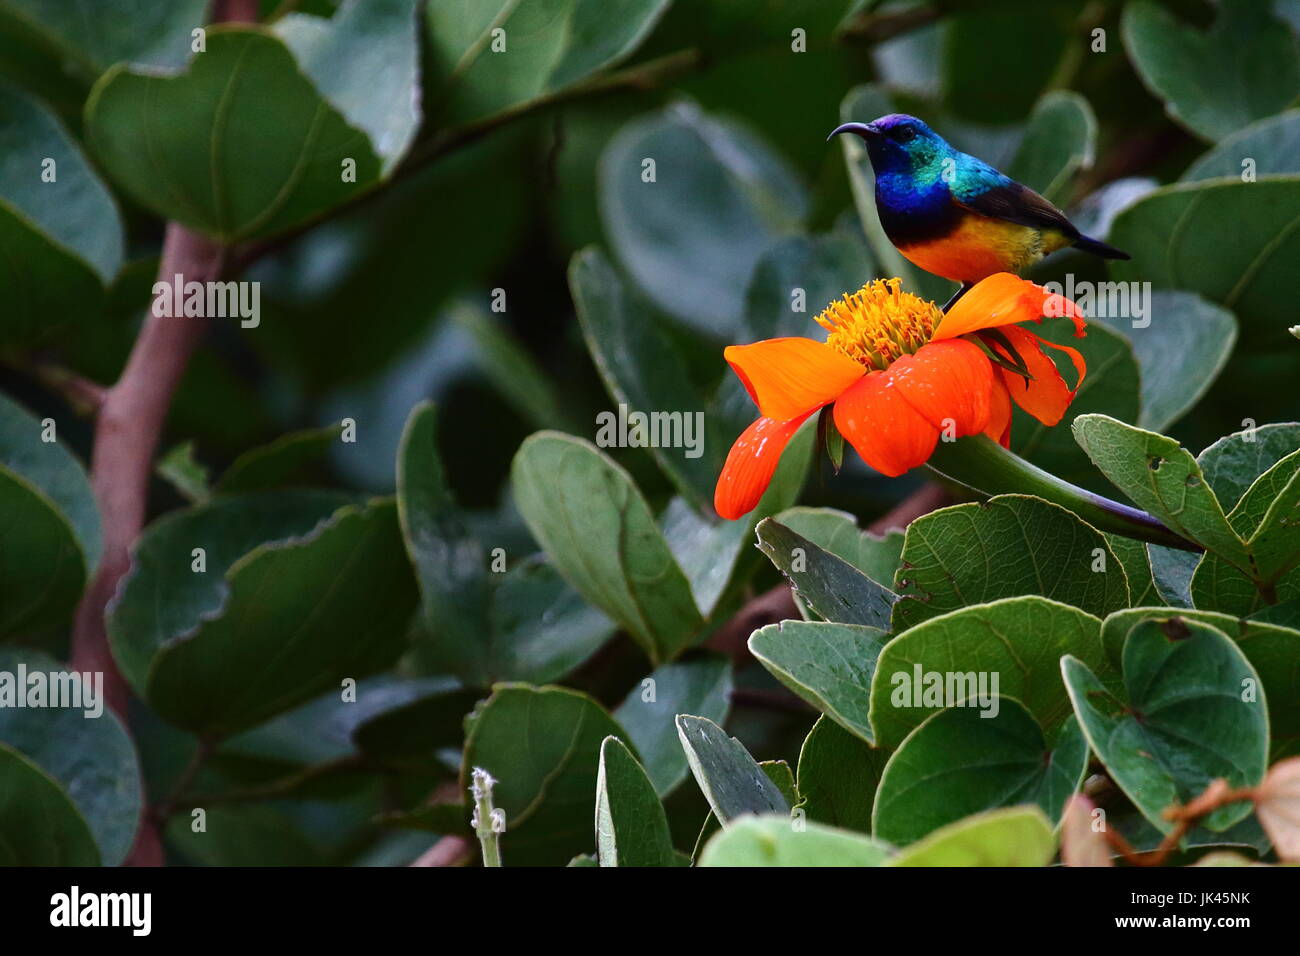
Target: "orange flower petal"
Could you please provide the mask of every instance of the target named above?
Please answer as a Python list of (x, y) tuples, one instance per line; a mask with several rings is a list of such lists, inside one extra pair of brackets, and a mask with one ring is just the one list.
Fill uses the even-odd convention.
[(1010, 447), (1012, 415), (1012, 404), (1006, 385), (1002, 379), (995, 376), (990, 393), (990, 408), (988, 424), (984, 431), (986, 435), (1006, 448)]
[(757, 404), (763, 417), (783, 421), (802, 416), (833, 401), (866, 372), (862, 365), (824, 343), (801, 337), (788, 337), (761, 341), (750, 345), (730, 346), (724, 350), (724, 356)]
[(782, 453), (791, 438), (812, 412), (788, 421), (779, 421), (761, 416), (741, 434), (731, 448), (715, 489), (715, 510), (723, 519), (736, 520), (754, 509), (769, 485)]
[(872, 371), (848, 389), (834, 404), (834, 420), (842, 435), (871, 467), (890, 477), (897, 476), (927, 461), (938, 439), (939, 429), (926, 420), (903, 396), (889, 372)]
[(999, 327), (1049, 317), (1070, 316), (1075, 323), (1076, 335), (1083, 336), (1084, 321), (1077, 304), (1061, 295), (1050, 293), (1043, 287), (1008, 273), (997, 273), (982, 280), (960, 298), (944, 316), (934, 334), (933, 340), (952, 339), (980, 329)]
[[(1029, 381), (1012, 372), (1001, 369), (1002, 378), (1014, 402), (1045, 425), (1052, 426), (1058, 424), (1075, 395), (1086, 373), (1086, 364), (1081, 354), (1075, 349), (1045, 341), (1032, 333), (1019, 327), (1009, 326), (1002, 330), (1025, 363), (1033, 379)], [(1073, 390), (1066, 384), (1053, 361), (1043, 350), (1043, 346), (1067, 352), (1078, 374), (1078, 379)], [(994, 346), (1002, 354), (1000, 347)]]
[(965, 340), (946, 340), (925, 345), (913, 355), (899, 357), (886, 371), (905, 400), (932, 425), (941, 431), (950, 426), (952, 438), (981, 433), (989, 423), (990, 395), (993, 383), (992, 364), (978, 346)]

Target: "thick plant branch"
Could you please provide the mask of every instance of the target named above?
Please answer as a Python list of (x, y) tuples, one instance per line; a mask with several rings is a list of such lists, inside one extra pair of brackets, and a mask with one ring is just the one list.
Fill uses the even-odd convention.
[[(188, 361), (206, 326), (204, 319), (155, 315), (152, 309), (146, 317), (119, 381), (106, 392), (97, 417), (90, 479), (103, 523), (103, 550), (96, 575), (89, 584), (75, 616), (71, 663), (75, 670), (104, 672), (105, 698), (116, 713), (124, 715), (128, 692), (109, 652), (104, 613), (129, 565), (129, 552), (144, 525), (153, 458), (167, 411)], [(158, 274), (168, 281), (178, 273), (187, 281), (214, 281), (221, 273), (225, 257), (222, 248), (206, 238), (174, 223), (168, 225)]]

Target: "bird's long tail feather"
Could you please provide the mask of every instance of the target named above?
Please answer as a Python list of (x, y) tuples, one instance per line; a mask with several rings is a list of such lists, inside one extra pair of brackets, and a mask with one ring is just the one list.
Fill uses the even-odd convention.
[(1128, 260), (1132, 258), (1126, 253), (1105, 243), (1087, 236), (1081, 236), (1072, 243), (1074, 247), (1106, 259)]

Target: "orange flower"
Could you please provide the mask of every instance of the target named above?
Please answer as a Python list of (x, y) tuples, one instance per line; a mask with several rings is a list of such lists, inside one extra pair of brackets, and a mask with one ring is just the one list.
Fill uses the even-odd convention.
[[(1048, 342), (1016, 324), (1049, 316), (1070, 315), (1081, 338), (1085, 326), (1075, 303), (1006, 272), (981, 280), (945, 314), (932, 303), (900, 290), (900, 279), (876, 280), (829, 306), (816, 320), (830, 332), (825, 343), (794, 336), (725, 348), (724, 355), (758, 407), (761, 415), (733, 444), (715, 490), (715, 510), (732, 521), (753, 510), (767, 487), (786, 444), (808, 417), (833, 402), (834, 421), (841, 434), (873, 469), (895, 477), (927, 461), (944, 429), (952, 438), (984, 433), (1005, 446), (1009, 445), (1012, 401), (1047, 426), (1058, 424), (1087, 371), (1078, 350)], [(1066, 352), (1079, 375), (1073, 389), (1067, 385), (1043, 346)]]

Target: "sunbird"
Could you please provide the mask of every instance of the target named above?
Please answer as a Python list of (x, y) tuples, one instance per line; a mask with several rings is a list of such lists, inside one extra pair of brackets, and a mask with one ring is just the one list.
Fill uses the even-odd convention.
[(1057, 207), (1033, 190), (1013, 180), (980, 159), (957, 150), (915, 116), (890, 113), (869, 123), (846, 123), (836, 128), (828, 138), (851, 132), (864, 140), (876, 177), (875, 196), (878, 213), (886, 235), (903, 256), (923, 270), (963, 284), (949, 306), (977, 281), (1000, 272), (1018, 273), (1050, 253), (1069, 245), (1107, 259), (1130, 259), (1126, 253), (1081, 233)]

